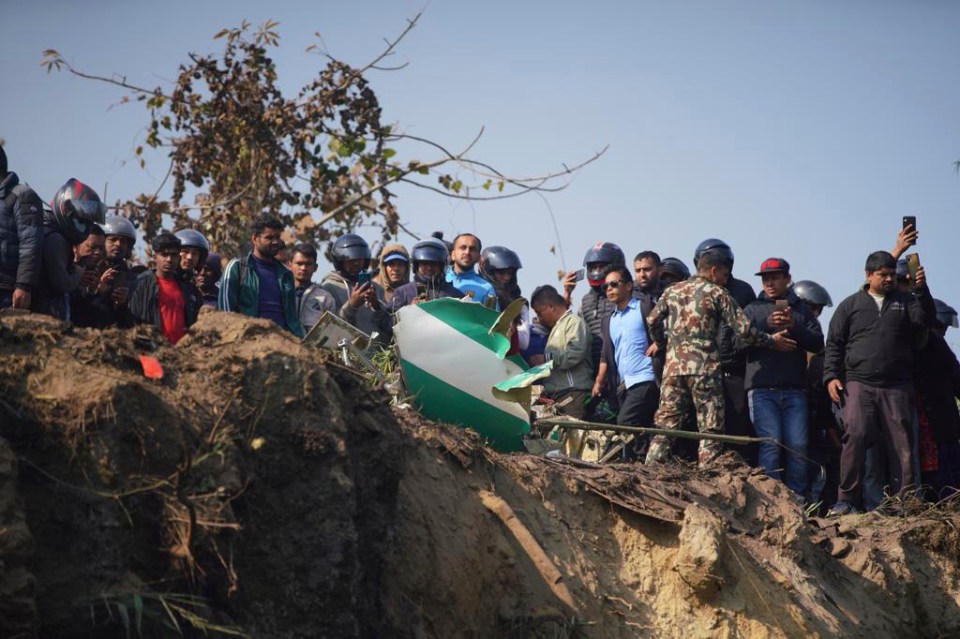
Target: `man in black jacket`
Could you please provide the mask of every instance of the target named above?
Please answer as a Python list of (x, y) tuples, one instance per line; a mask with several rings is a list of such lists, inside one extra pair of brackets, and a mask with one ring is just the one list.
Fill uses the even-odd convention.
[(155, 325), (172, 344), (176, 344), (196, 321), (203, 302), (201, 293), (192, 282), (186, 281), (180, 275), (180, 263), (181, 241), (169, 231), (162, 231), (151, 243), (157, 268), (145, 272), (140, 275), (128, 302), (129, 312), (137, 323)]
[[(823, 335), (819, 324), (803, 301), (790, 289), (791, 279), (788, 262), (781, 258), (769, 258), (763, 262), (757, 275), (761, 277), (763, 290), (759, 298), (746, 306), (745, 312), (753, 327), (769, 334), (784, 330), (797, 342), (797, 350), (786, 352), (764, 348), (748, 347), (747, 352), (745, 383), (751, 420), (759, 437), (775, 439), (776, 442), (765, 442), (759, 445), (759, 463), (771, 478), (781, 479), (781, 468), (785, 468), (784, 483), (798, 495), (803, 495), (806, 487), (806, 459), (808, 436), (808, 410), (805, 390), (807, 365), (806, 352), (819, 353), (824, 347)], [(781, 449), (777, 441), (786, 446), (785, 464), (781, 463)]]
[[(661, 282), (660, 277), (661, 260), (658, 254), (651, 250), (643, 250), (634, 257), (634, 271), (635, 277), (633, 297), (638, 300), (644, 317), (648, 316), (656, 305), (665, 288)], [(664, 364), (665, 352), (658, 352), (653, 358), (654, 369), (658, 386), (661, 381)]]
[(837, 503), (829, 514), (840, 515), (855, 512), (862, 498), (864, 469), (867, 447), (882, 442), (886, 449), (891, 487), (897, 493), (913, 484), (915, 470), (911, 437), (914, 405), (913, 379), (916, 339), (935, 323), (936, 311), (926, 283), (923, 267), (918, 268), (914, 294), (896, 291), (896, 260), (886, 251), (876, 251), (868, 257), (865, 267), (867, 281), (862, 290), (841, 302), (830, 323), (825, 352), (824, 380), (832, 401), (842, 406), (844, 427), (840, 483)]
[(36, 193), (27, 185), (19, 182), (18, 176), (8, 170), (7, 159), (2, 146), (0, 146), (0, 308), (10, 307), (24, 309), (30, 309), (33, 289), (38, 284), (40, 276), (44, 233), (43, 228), (43, 205)]

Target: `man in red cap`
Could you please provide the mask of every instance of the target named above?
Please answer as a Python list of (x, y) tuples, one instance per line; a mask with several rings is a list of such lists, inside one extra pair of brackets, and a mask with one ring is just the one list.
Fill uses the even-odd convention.
[(786, 330), (788, 336), (798, 344), (793, 351), (778, 351), (767, 348), (748, 347), (745, 379), (750, 417), (758, 436), (775, 440), (761, 443), (759, 449), (759, 463), (770, 477), (781, 479), (781, 469), (786, 469), (782, 477), (787, 486), (802, 497), (806, 486), (806, 465), (808, 412), (806, 394), (807, 352), (816, 353), (823, 349), (824, 340), (820, 325), (809, 309), (791, 288), (790, 264), (782, 258), (774, 257), (764, 260), (757, 274), (762, 280), (762, 291), (758, 299), (746, 306), (745, 312), (752, 326), (759, 331), (772, 334)]

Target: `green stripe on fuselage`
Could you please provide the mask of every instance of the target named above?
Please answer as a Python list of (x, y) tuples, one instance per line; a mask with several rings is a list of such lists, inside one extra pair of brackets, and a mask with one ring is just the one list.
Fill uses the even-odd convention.
[(407, 387), (416, 397), (415, 402), (423, 415), (428, 418), (475, 430), (496, 449), (504, 452), (523, 451), (522, 436), (530, 431), (529, 424), (520, 418), (472, 396), (441, 380), (407, 361), (401, 361)]

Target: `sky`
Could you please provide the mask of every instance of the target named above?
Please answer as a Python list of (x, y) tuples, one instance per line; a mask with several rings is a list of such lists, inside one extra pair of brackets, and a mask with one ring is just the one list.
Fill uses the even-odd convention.
[[(716, 236), (731, 245), (736, 255), (734, 274), (759, 289), (758, 265), (771, 255), (788, 259), (795, 280), (812, 279), (827, 287), (835, 304), (862, 285), (864, 260), (871, 251), (892, 248), (904, 214), (918, 216), (919, 251), (934, 296), (960, 309), (960, 283), (951, 278), (960, 230), (960, 180), (953, 163), (960, 159), (960, 2), (705, 1), (483, 2), (380, 0), (289, 2), (78, 2), (6, 0), (0, 61), (4, 78), (0, 130), (11, 167), (46, 200), (71, 176), (91, 184), (110, 202), (157, 190), (168, 166), (162, 155), (150, 156), (146, 171), (134, 161), (134, 150), (143, 140), (148, 113), (138, 104), (119, 105), (122, 89), (41, 69), (41, 52), (52, 47), (79, 69), (149, 86), (169, 85), (189, 52), (215, 53), (223, 46), (211, 37), (222, 28), (276, 19), (282, 40), (277, 59), (281, 87), (291, 95), (315, 76), (325, 61), (303, 50), (319, 40), (330, 54), (358, 67), (373, 58), (423, 8), (423, 16), (390, 61), (406, 69), (367, 75), (384, 109), (383, 120), (454, 149), (463, 147), (484, 127), (473, 156), (517, 177), (550, 173), (583, 160), (609, 145), (602, 158), (586, 167), (560, 193), (493, 202), (460, 202), (412, 188), (396, 188), (401, 221), (416, 234), (475, 232), (486, 245), (506, 245), (521, 255), (520, 285), (529, 294), (538, 284), (557, 283), (557, 270), (578, 268), (587, 249), (597, 241), (616, 241), (629, 257), (647, 248), (690, 264), (698, 242)], [(360, 231), (372, 242), (379, 234), (370, 227)], [(946, 336), (957, 351), (960, 332)], [(424, 149), (416, 159), (434, 157)]]

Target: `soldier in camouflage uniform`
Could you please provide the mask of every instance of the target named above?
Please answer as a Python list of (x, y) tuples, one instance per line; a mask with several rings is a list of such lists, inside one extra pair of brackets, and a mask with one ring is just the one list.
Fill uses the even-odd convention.
[[(786, 336), (786, 330), (770, 335), (752, 328), (746, 316), (723, 287), (730, 273), (729, 265), (719, 253), (706, 253), (699, 259), (697, 277), (668, 287), (647, 320), (651, 338), (655, 343), (651, 351), (667, 347), (660, 402), (654, 421), (659, 428), (678, 429), (691, 412), (695, 412), (700, 433), (723, 433), (724, 403), (720, 362), (717, 340), (719, 327), (723, 322), (749, 345), (770, 347), (783, 351), (793, 350), (797, 344)], [(664, 461), (671, 445), (667, 437), (658, 435), (652, 440), (646, 459), (647, 463)], [(698, 455), (700, 464), (710, 461), (723, 449), (717, 441), (701, 440)]]

